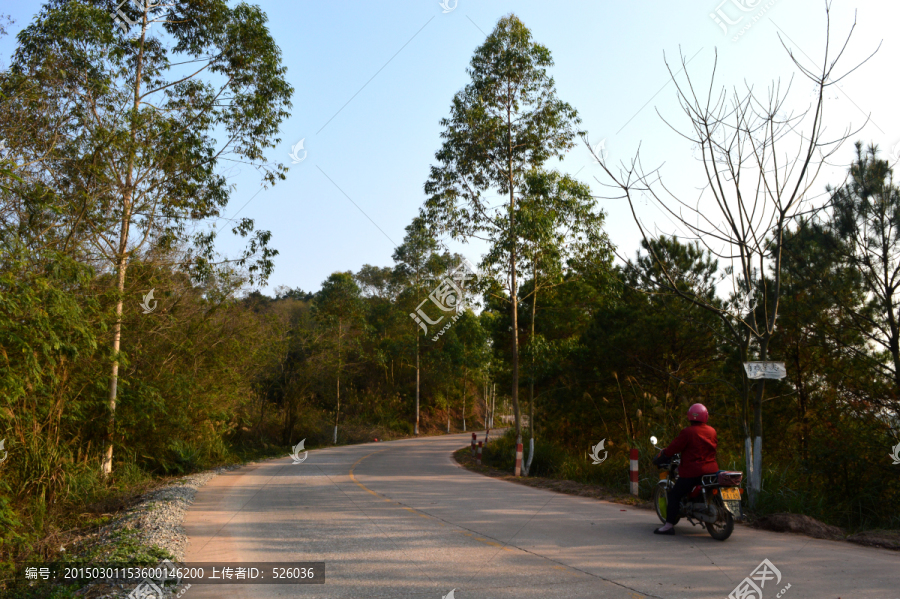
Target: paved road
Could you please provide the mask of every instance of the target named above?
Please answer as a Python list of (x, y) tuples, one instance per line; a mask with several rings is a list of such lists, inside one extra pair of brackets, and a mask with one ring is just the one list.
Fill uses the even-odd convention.
[(769, 580), (763, 588), (763, 599), (774, 599), (785, 586), (784, 599), (900, 599), (900, 556), (896, 552), (738, 527), (730, 540), (720, 543), (687, 523), (679, 524), (676, 537), (659, 537), (650, 532), (659, 524), (653, 512), (525, 487), (468, 472), (455, 464), (450, 453), (468, 442), (464, 434), (317, 450), (298, 466), (289, 458), (268, 461), (219, 476), (200, 490), (184, 524), (190, 540), (186, 562), (234, 561), (326, 561), (326, 585), (193, 585), (183, 599), (304, 597), (341, 598), (441, 598), (455, 588), (455, 599), (605, 598), (626, 599), (655, 598), (724, 598), (766, 558), (780, 571), (781, 581)]

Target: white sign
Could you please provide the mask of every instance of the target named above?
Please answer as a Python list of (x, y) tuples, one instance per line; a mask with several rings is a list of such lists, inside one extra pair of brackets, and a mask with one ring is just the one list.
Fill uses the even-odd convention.
[(786, 377), (786, 369), (783, 362), (774, 362), (767, 361), (763, 362), (753, 362), (743, 363), (748, 379), (781, 379)]

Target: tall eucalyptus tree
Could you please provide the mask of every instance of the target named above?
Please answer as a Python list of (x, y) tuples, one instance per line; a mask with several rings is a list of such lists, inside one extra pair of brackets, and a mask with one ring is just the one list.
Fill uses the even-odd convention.
[[(287, 115), (292, 88), (287, 82), (280, 52), (268, 30), (266, 16), (258, 6), (221, 0), (124, 3), (121, 15), (110, 11), (114, 4), (100, 0), (48, 0), (32, 23), (18, 35), (19, 46), (4, 85), (11, 89), (27, 84), (40, 86), (45, 97), (67, 102), (67, 122), (52, 152), (42, 160), (48, 183), (60, 200), (54, 210), (62, 236), (84, 240), (79, 249), (111, 276), (116, 297), (111, 339), (108, 434), (101, 470), (107, 476), (112, 468), (126, 274), (132, 258), (155, 247), (167, 249), (195, 242), (184, 263), (199, 279), (211, 276), (216, 229), (198, 230), (204, 219), (220, 217), (229, 200), (230, 188), (222, 169), (223, 163), (241, 162), (259, 169), (267, 186), (285, 177), (283, 165), (267, 163), (264, 152), (278, 143), (278, 126)], [(251, 282), (265, 280), (273, 268), (269, 231), (256, 231), (236, 264), (247, 268)], [(254, 232), (254, 221), (244, 218), (232, 222), (233, 233), (246, 237)]]
[[(395, 263), (394, 272), (407, 288), (407, 295), (414, 295), (415, 303), (418, 307), (423, 284), (427, 281), (433, 279), (435, 255), (438, 245), (436, 240), (430, 233), (424, 219), (418, 215), (406, 228), (406, 233), (403, 243), (395, 249), (393, 256)], [(415, 415), (414, 435), (419, 435), (420, 407), (420, 387), (421, 383), (420, 360), (420, 326), (414, 321), (410, 321), (416, 333), (415, 356), (416, 382)]]
[[(482, 45), (476, 49), (467, 71), (472, 81), (453, 98), (450, 116), (441, 120), (443, 142), (424, 188), (427, 196), (424, 211), (429, 222), (455, 239), (484, 239), (493, 244), (509, 244), (511, 250), (504, 277), (512, 319), (512, 383), (511, 396), (515, 415), (517, 436), (521, 438), (520, 408), (518, 398), (519, 376), (518, 318), (519, 254), (515, 241), (519, 236), (516, 219), (516, 203), (522, 197), (526, 174), (554, 157), (562, 158), (574, 144), (580, 121), (574, 108), (557, 97), (554, 80), (546, 71), (553, 65), (550, 50), (532, 40), (531, 31), (513, 14), (501, 19)], [(491, 204), (496, 193), (505, 197), (502, 204)]]

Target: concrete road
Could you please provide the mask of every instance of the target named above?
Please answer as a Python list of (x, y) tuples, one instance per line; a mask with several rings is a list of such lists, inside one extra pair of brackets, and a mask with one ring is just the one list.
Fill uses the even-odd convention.
[[(221, 475), (199, 491), (184, 523), (190, 541), (186, 562), (326, 561), (326, 585), (193, 585), (183, 599), (299, 597), (346, 598), (442, 598), (455, 588), (453, 599), (600, 598), (631, 599), (725, 598), (767, 558), (782, 576), (764, 581), (762, 599), (900, 599), (900, 555), (894, 552), (792, 535), (755, 531), (739, 525), (729, 541), (716, 542), (706, 532), (683, 521), (674, 538), (651, 534), (659, 524), (655, 512), (535, 489), (467, 472), (452, 460), (451, 452), (468, 443), (469, 435), (454, 435), (317, 450), (303, 464), (293, 464), (291, 458), (272, 460)], [(759, 599), (756, 594), (734, 595), (743, 599)]]

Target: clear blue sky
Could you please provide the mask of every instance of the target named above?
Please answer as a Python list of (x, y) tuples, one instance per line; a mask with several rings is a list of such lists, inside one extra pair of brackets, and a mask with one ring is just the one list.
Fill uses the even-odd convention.
[[(663, 58), (677, 61), (680, 50), (690, 60), (689, 72), (706, 87), (716, 50), (718, 54), (717, 86), (751, 84), (764, 92), (772, 80), (781, 79), (783, 86), (796, 72), (778, 38), (778, 32), (808, 65), (821, 63), (826, 35), (823, 0), (705, 0), (680, 3), (501, 0), (461, 0), (446, 14), (437, 0), (393, 0), (389, 2), (339, 2), (320, 0), (267, 0), (259, 3), (267, 14), (295, 92), (292, 115), (282, 126), (282, 144), (268, 157), (292, 166), (287, 180), (255, 196), (240, 212), (274, 234), (272, 243), (280, 252), (267, 292), (280, 284), (315, 291), (334, 270), (358, 270), (362, 264), (391, 265), (391, 253), (424, 200), (423, 185), (440, 143), (440, 119), (446, 116), (453, 95), (468, 82), (465, 70), (473, 52), (502, 16), (514, 11), (553, 54), (558, 95), (578, 110), (592, 141), (605, 138), (610, 162), (629, 159), (640, 145), (645, 165), (659, 166), (671, 185), (693, 198), (704, 179), (689, 144), (671, 132), (656, 111), (680, 126), (688, 124), (678, 107)], [(893, 34), (900, 20), (900, 2), (884, 0), (859, 3), (857, 28), (843, 64), (853, 66), (883, 42), (877, 55), (829, 94), (825, 117), (830, 133), (867, 124), (856, 138), (879, 144), (887, 153), (900, 142), (900, 113), (896, 104), (898, 44)], [(624, 200), (602, 200), (611, 237), (623, 255), (633, 256), (640, 236)], [(10, 14), (16, 21), (0, 44), (0, 60), (9, 65), (15, 34), (35, 16), (39, 2), (6, 0), (0, 12)], [(597, 195), (611, 195), (594, 178), (604, 179), (585, 148), (579, 144), (558, 167), (591, 184)], [(237, 187), (225, 216), (234, 216), (260, 189), (256, 171), (246, 167), (232, 178)], [(832, 11), (833, 42), (842, 42), (852, 23), (857, 4), (835, 0)], [(853, 155), (849, 143), (834, 159), (834, 168), (819, 177), (815, 190), (839, 181)], [(791, 95), (793, 109), (803, 109), (811, 102), (811, 84), (796, 75)], [(643, 219), (673, 233), (672, 225), (650, 204), (638, 207)], [(744, 21), (725, 34), (709, 15), (718, 9), (733, 21), (745, 13)], [(290, 165), (289, 149), (303, 138), (307, 157), (301, 164)], [(483, 247), (450, 245), (477, 262)], [(767, 5), (765, 13), (735, 42), (731, 37)], [(221, 242), (219, 251), (235, 254), (242, 245), (235, 240)], [(743, 14), (736, 5), (757, 6)]]

